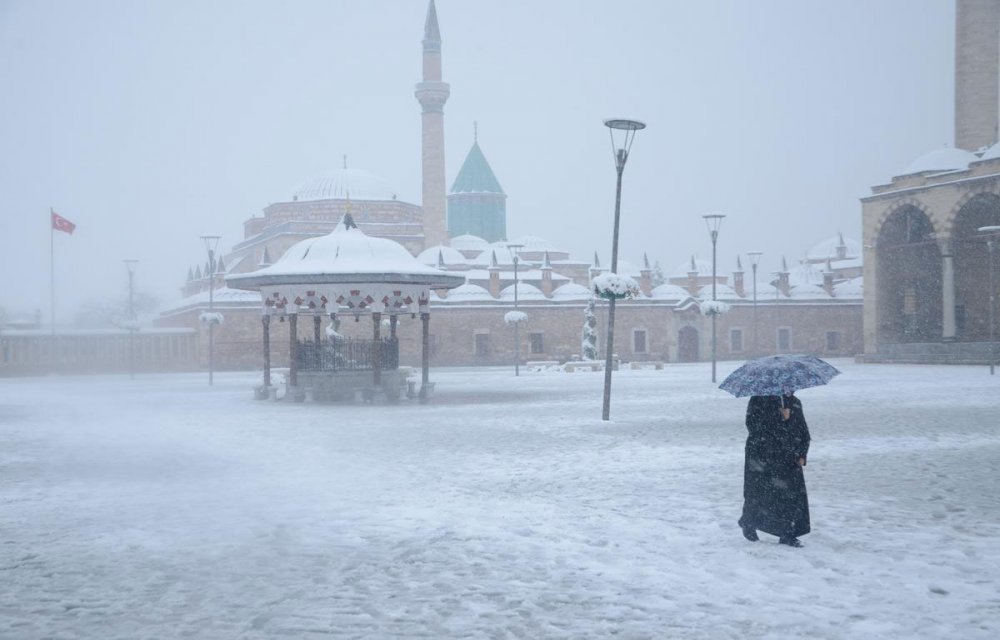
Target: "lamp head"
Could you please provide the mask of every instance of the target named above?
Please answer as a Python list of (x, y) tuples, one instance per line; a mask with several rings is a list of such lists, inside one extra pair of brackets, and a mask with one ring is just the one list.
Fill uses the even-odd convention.
[(200, 236), (204, 243), (206, 249), (210, 254), (214, 254), (216, 250), (221, 237), (216, 235)]
[(608, 127), (611, 139), (612, 147), (616, 162), (616, 167), (619, 172), (623, 171), (636, 132), (645, 128), (645, 123), (637, 120), (621, 118), (613, 118), (604, 120), (604, 124)]
[(758, 265), (762, 255), (762, 251), (753, 251), (746, 253), (750, 259), (752, 267), (756, 268)]

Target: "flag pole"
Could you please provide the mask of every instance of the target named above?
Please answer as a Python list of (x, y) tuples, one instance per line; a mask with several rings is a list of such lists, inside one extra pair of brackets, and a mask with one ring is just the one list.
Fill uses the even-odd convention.
[(50, 206), (50, 307), (50, 336), (51, 364), (54, 373), (55, 371), (57, 362), (56, 349), (55, 320), (55, 284), (54, 261), (54, 228), (53, 221), (54, 209)]

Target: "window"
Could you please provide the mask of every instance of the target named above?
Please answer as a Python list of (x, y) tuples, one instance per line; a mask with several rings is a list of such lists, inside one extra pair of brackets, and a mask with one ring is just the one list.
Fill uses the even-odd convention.
[(730, 350), (733, 352), (740, 352), (744, 350), (743, 337), (743, 330), (739, 328), (732, 328), (730, 331)]
[(477, 333), (474, 337), (474, 355), (477, 357), (485, 357), (489, 355), (489, 333)]
[(778, 350), (786, 351), (791, 349), (791, 328), (783, 327), (777, 330), (777, 344)]
[(543, 333), (537, 332), (529, 333), (530, 345), (530, 353), (535, 354), (544, 354), (544, 344)]
[(835, 352), (840, 350), (840, 333), (836, 331), (828, 331), (826, 334), (826, 347), (827, 351), (831, 352)]
[(635, 353), (647, 353), (647, 332), (643, 329), (635, 329), (632, 334), (633, 340), (632, 351)]

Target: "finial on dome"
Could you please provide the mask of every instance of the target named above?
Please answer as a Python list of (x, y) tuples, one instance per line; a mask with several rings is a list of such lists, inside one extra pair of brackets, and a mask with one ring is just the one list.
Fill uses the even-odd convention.
[(478, 125), (477, 121), (474, 121), (474, 143), (478, 143)]
[(347, 163), (347, 156), (345, 153), (343, 156), (343, 169), (347, 170), (346, 169), (348, 168)]

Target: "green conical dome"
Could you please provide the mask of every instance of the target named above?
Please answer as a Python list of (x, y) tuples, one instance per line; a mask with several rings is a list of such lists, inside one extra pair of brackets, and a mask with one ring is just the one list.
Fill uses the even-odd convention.
[(451, 193), (484, 193), (505, 194), (476, 140), (470, 150), (452, 186)]

